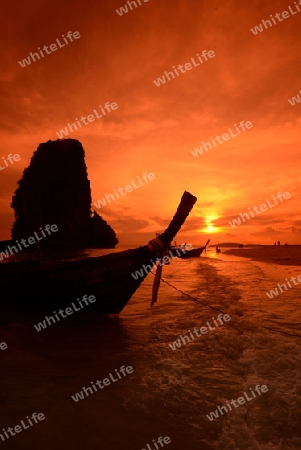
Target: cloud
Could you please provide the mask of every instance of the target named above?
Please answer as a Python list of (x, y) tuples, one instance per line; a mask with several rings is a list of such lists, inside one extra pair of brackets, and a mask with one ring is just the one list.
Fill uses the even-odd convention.
[(278, 230), (275, 229), (271, 227), (268, 227), (264, 230), (251, 233), (250, 232), (250, 236), (260, 237), (264, 237), (279, 236), (279, 234), (284, 234)]
[[(2, 224), (1, 237), (9, 234), (10, 201), (21, 171), (27, 166), (32, 154), (41, 142), (57, 138), (56, 133), (77, 117), (89, 114), (107, 101), (116, 102), (119, 109), (71, 134), (84, 145), (93, 199), (98, 199), (146, 171), (155, 173), (156, 180), (116, 201), (114, 207), (97, 211), (117, 227), (119, 234), (131, 240), (133, 235), (143, 243), (148, 235), (164, 229), (173, 215), (180, 195), (187, 189), (198, 196), (198, 203), (182, 229), (184, 233), (196, 234), (206, 227), (205, 217), (220, 217), (211, 222), (224, 233), (230, 230), (229, 221), (280, 191), (289, 191), (292, 199), (238, 226), (236, 233), (243, 239), (249, 239), (249, 233), (264, 233), (267, 243), (273, 230), (295, 230), (292, 234), (298, 241), (301, 218), (299, 211), (300, 178), (301, 106), (291, 107), (287, 100), (299, 92), (300, 74), (295, 70), (301, 57), (296, 45), (301, 33), (299, 17), (291, 17), (255, 36), (249, 30), (283, 6), (283, 1), (246, 3), (234, 0), (218, 4), (218, 8), (207, 2), (172, 0), (147, 2), (122, 17), (114, 11), (121, 6), (119, 0), (105, 2), (86, 0), (85, 5), (75, 2), (72, 6), (59, 0), (39, 2), (3, 2), (1, 24), (3, 43), (0, 96), (3, 100), (0, 116), (2, 135), (2, 156), (17, 152), (21, 155), (20, 172), (6, 169), (0, 173), (0, 199), (6, 219)], [(22, 69), (18, 62), (39, 48), (50, 44), (70, 30), (80, 32), (81, 38), (33, 63)], [(184, 65), (203, 50), (214, 50), (216, 57), (178, 76), (159, 88), (152, 81), (179, 64)], [(254, 127), (221, 144), (195, 159), (190, 152), (211, 138), (222, 134), (239, 122), (250, 120)]]
[(301, 228), (297, 228), (293, 226), (292, 225), (291, 232), (296, 235), (297, 235), (301, 234)]
[(118, 212), (113, 210), (109, 208), (102, 208), (99, 210), (97, 210), (97, 213), (106, 220), (113, 229), (118, 233), (137, 233), (142, 231), (146, 228), (150, 226), (150, 222), (148, 220), (137, 218), (135, 216), (127, 214), (126, 212), (129, 208), (118, 208)]
[(155, 217), (150, 217), (149, 219), (155, 222), (161, 226), (165, 228), (167, 228), (170, 222), (170, 219), (163, 219), (158, 216), (153, 216)]

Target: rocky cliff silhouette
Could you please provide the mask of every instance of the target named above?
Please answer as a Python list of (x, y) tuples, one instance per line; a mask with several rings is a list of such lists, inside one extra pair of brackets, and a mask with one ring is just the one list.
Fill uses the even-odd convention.
[(11, 207), (15, 210), (15, 220), (12, 230), (12, 240), (25, 238), (31, 235), (36, 231), (48, 224), (57, 224), (59, 231), (46, 238), (48, 243), (59, 245), (96, 247), (107, 248), (114, 248), (118, 241), (114, 230), (95, 212), (93, 218), (91, 210), (91, 193), (85, 161), (85, 154), (81, 143), (74, 139), (63, 139), (40, 144), (38, 148), (33, 155), (28, 168), (24, 170), (22, 178), (18, 181), (19, 186), (13, 195)]

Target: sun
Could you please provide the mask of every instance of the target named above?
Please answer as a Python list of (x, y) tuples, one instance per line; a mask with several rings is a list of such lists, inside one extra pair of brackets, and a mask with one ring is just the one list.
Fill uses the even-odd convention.
[(219, 232), (219, 228), (214, 226), (215, 225), (211, 222), (218, 218), (218, 215), (207, 215), (205, 219), (206, 225), (206, 227), (198, 231), (203, 233), (212, 234)]
[(204, 231), (207, 233), (216, 233), (218, 231), (217, 228), (213, 227), (215, 226), (211, 224), (208, 224)]

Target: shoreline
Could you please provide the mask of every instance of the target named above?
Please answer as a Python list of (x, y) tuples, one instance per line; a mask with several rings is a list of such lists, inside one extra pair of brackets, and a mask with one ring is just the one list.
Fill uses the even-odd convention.
[(223, 252), (224, 254), (248, 258), (252, 260), (281, 265), (301, 266), (301, 245), (288, 245), (276, 246), (272, 245), (270, 246), (258, 247), (239, 249), (235, 249), (227, 250)]

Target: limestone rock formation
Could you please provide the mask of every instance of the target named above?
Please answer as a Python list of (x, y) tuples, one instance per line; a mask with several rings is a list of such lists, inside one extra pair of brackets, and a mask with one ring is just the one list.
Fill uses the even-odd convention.
[(91, 197), (90, 182), (87, 175), (84, 150), (80, 142), (74, 139), (63, 139), (40, 144), (32, 157), (29, 167), (24, 170), (23, 176), (19, 182), (19, 186), (13, 197), (11, 206), (15, 212), (15, 220), (12, 230), (12, 240), (26, 238), (32, 235), (34, 231), (39, 232), (39, 227), (43, 227), (48, 224), (57, 224), (59, 231), (47, 237), (47, 243), (58, 245), (99, 247), (104, 248), (114, 248), (118, 241), (114, 231), (96, 212), (92, 218), (91, 207)]
[[(118, 243), (118, 239), (116, 242), (116, 235), (114, 231), (101, 216), (98, 215), (96, 210), (92, 219), (91, 220), (91, 232), (90, 236), (91, 244), (89, 245), (102, 248), (112, 248), (108, 243), (113, 242)], [(106, 233), (104, 235), (103, 230), (106, 229)]]

